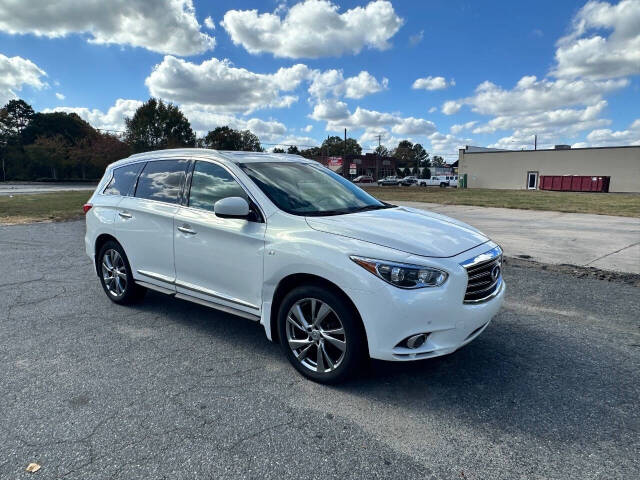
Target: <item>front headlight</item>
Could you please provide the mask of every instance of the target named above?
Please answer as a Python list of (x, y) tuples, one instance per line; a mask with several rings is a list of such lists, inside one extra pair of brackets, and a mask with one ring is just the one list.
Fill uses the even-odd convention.
[(448, 274), (444, 271), (434, 268), (416, 265), (406, 264), (355, 256), (350, 256), (351, 260), (388, 283), (400, 288), (413, 289), (428, 287), (436, 287), (441, 285), (446, 281)]

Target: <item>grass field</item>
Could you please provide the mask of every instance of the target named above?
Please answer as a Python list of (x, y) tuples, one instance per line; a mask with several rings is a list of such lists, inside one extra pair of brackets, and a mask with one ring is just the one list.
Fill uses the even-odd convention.
[[(479, 189), (460, 189), (432, 187), (367, 187), (366, 190), (382, 200), (391, 201), (413, 201), (444, 204), (481, 206), (598, 214), (640, 217), (640, 194), (616, 194), (528, 191), (493, 190)], [(9, 224), (43, 221), (58, 221), (83, 217), (82, 206), (92, 194), (87, 191), (5, 196), (0, 196), (0, 223)]]
[(73, 191), (69, 192), (14, 195), (11, 197), (7, 195), (0, 195), (0, 223), (25, 223), (39, 221), (57, 221), (78, 218), (83, 216), (82, 205), (86, 203), (92, 192), (88, 191)]
[(365, 187), (367, 191), (383, 201), (411, 201), (457, 205), (464, 205), (552, 211), (640, 217), (640, 194), (564, 192), (513, 190), (470, 189), (464, 189), (429, 187)]

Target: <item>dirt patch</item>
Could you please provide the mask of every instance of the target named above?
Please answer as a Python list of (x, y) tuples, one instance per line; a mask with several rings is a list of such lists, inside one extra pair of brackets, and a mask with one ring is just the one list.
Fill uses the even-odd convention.
[(505, 257), (505, 264), (508, 266), (513, 266), (529, 268), (534, 268), (540, 270), (567, 274), (577, 278), (591, 278), (605, 281), (625, 284), (640, 288), (640, 275), (636, 274), (610, 271), (600, 269), (593, 267), (586, 267), (568, 264), (545, 264), (522, 258), (510, 257)]

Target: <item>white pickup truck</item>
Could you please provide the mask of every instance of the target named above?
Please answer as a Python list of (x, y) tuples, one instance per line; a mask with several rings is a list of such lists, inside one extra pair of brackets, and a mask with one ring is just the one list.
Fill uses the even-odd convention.
[(432, 177), (428, 179), (418, 179), (417, 185), (425, 187), (428, 186), (432, 186), (449, 187), (447, 186), (458, 187), (458, 175), (437, 175)]

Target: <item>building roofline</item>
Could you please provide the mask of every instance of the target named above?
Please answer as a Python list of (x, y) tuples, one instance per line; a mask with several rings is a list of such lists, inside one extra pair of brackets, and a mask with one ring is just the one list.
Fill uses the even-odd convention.
[(627, 145), (623, 146), (615, 146), (593, 147), (582, 147), (566, 149), (553, 149), (521, 150), (506, 150), (484, 151), (468, 152), (464, 149), (460, 149), (465, 155), (486, 154), (492, 154), (517, 153), (532, 152), (530, 153), (541, 152), (546, 152), (550, 151), (557, 152), (566, 152), (584, 150), (618, 149), (636, 148), (640, 149), (640, 145)]

